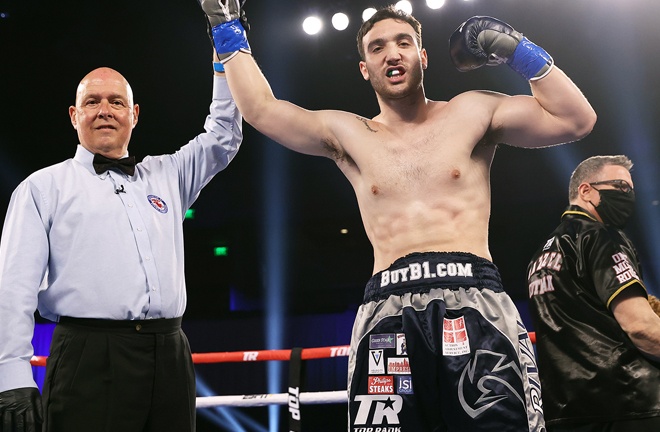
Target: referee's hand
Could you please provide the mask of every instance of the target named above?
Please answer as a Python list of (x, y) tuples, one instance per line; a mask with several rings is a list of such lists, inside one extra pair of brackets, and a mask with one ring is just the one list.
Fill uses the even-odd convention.
[(40, 432), (42, 428), (43, 417), (42, 412), (41, 396), (37, 388), (28, 387), (9, 390), (0, 393), (0, 430), (6, 432)]

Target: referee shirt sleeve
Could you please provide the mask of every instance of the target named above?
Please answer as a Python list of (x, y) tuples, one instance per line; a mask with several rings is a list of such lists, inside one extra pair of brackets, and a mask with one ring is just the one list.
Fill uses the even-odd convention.
[(47, 206), (40, 191), (32, 184), (29, 178), (18, 186), (12, 195), (4, 224), (0, 246), (0, 392), (11, 389), (25, 387), (36, 387), (29, 361), (33, 354), (33, 348), (31, 342), (34, 330), (34, 313), (37, 309), (39, 288), (46, 273), (49, 251), (47, 230), (48, 222), (43, 211)]
[(204, 125), (205, 132), (198, 135), (173, 155), (179, 172), (182, 206), (183, 211), (187, 210), (197, 198), (201, 190), (217, 173), (226, 168), (236, 155), (239, 149), (243, 138), (242, 127), (242, 117), (229, 90), (225, 77), (213, 76), (213, 96), (209, 112)]

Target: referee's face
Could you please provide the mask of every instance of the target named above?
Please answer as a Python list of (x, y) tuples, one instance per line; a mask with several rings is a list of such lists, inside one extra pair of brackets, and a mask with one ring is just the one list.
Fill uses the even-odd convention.
[(116, 159), (126, 155), (132, 131), (137, 123), (139, 111), (139, 107), (133, 103), (132, 91), (128, 83), (121, 74), (109, 68), (99, 68), (89, 73), (80, 83), (76, 97), (76, 105), (69, 108), (70, 115), (72, 124), (77, 131), (81, 145), (91, 152), (101, 154), (109, 158)]

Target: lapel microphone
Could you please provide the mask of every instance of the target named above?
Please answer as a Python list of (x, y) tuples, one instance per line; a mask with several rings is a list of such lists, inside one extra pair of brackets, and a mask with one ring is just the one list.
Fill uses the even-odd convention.
[(124, 188), (124, 186), (122, 183), (119, 188), (115, 189), (115, 194), (123, 193), (127, 193), (126, 192)]

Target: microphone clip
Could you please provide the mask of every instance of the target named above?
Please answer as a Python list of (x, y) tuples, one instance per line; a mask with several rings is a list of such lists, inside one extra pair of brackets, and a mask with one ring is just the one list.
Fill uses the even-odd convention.
[(116, 189), (115, 190), (115, 194), (123, 193), (127, 193), (126, 192), (124, 188), (124, 185), (120, 185), (120, 187)]

